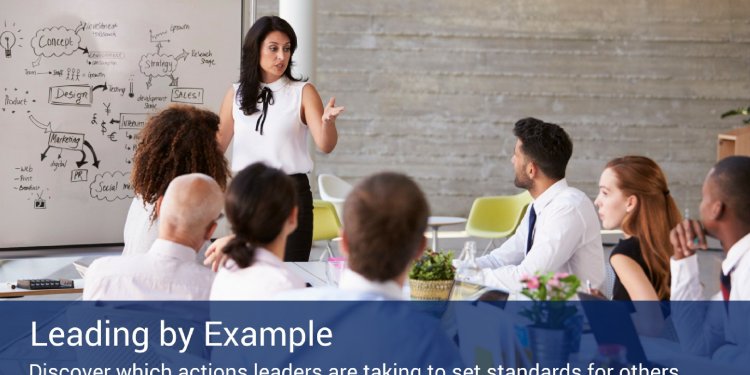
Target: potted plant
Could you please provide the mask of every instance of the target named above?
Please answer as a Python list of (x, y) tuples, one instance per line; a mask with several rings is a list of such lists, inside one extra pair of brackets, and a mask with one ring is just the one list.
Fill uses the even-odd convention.
[(526, 275), (521, 277), (522, 289), (521, 293), (531, 299), (530, 306), (519, 313), (533, 322), (527, 328), (529, 346), (537, 362), (552, 366), (562, 365), (567, 362), (570, 351), (577, 351), (575, 341), (580, 339), (580, 331), (582, 327), (582, 317), (577, 314), (577, 307), (566, 303), (577, 291), (581, 283), (577, 276), (566, 273), (548, 273), (544, 274)]
[[(746, 116), (750, 116), (750, 106), (748, 107), (740, 108), (728, 111), (722, 114), (721, 117), (722, 119), (727, 117), (739, 115)], [(750, 124), (750, 117), (743, 119), (743, 123), (746, 124)]]
[(455, 269), (452, 264), (453, 252), (441, 253), (427, 249), (421, 257), (416, 260), (409, 273), (409, 282), (412, 299), (423, 300), (447, 300), (451, 290), (455, 276)]

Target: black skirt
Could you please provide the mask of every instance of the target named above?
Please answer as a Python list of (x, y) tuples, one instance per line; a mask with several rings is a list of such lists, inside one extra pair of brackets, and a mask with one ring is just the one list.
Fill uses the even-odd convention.
[(313, 223), (313, 198), (308, 178), (306, 174), (294, 174), (289, 176), (295, 180), (297, 192), (298, 216), (298, 222), (297, 229), (287, 237), (287, 241), (285, 251), (284, 261), (303, 261), (305, 262), (309, 260), (312, 245)]

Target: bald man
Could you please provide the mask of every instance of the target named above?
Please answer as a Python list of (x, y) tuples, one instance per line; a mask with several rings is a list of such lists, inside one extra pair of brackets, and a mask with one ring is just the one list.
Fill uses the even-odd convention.
[(719, 161), (708, 173), (702, 187), (702, 199), (700, 205), (700, 221), (686, 219), (670, 232), (673, 251), (671, 263), (671, 301), (701, 301), (706, 299), (699, 276), (697, 249), (706, 249), (706, 235), (712, 236), (720, 240), (725, 256), (722, 265), (720, 280), (716, 280), (722, 291), (712, 299), (725, 302), (672, 303), (672, 315), (681, 344), (686, 351), (701, 355), (710, 356), (728, 362), (750, 364), (750, 306), (747, 302), (750, 298), (750, 156), (732, 156)]
[(207, 300), (214, 275), (210, 270), (196, 262), (196, 257), (204, 242), (210, 238), (216, 228), (216, 224), (223, 206), (223, 194), (218, 184), (210, 176), (195, 173), (177, 177), (169, 185), (164, 196), (157, 203), (156, 207), (159, 217), (159, 233), (158, 238), (146, 253), (101, 258), (92, 263), (86, 273), (83, 300)]

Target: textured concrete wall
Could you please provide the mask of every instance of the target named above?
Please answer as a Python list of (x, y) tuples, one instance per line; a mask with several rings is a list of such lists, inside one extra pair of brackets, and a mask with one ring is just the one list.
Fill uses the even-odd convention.
[[(600, 170), (610, 158), (627, 154), (641, 154), (654, 158), (665, 170), (678, 205), (696, 210), (702, 179), (715, 160), (717, 132), (738, 126), (739, 120), (718, 120), (721, 112), (750, 102), (750, 0), (693, 1), (689, 0), (630, 1), (556, 0), (458, 1), (318, 0), (319, 62), (317, 85), (325, 99), (333, 94), (348, 109), (338, 122), (340, 141), (332, 155), (315, 155), (317, 173), (333, 173), (351, 181), (384, 169), (403, 171), (414, 177), (428, 194), (435, 214), (466, 215), (475, 196), (515, 193), (510, 157), (515, 140), (510, 129), (518, 118), (533, 116), (562, 125), (574, 139), (574, 154), (568, 169), (569, 182), (595, 197)], [(259, 1), (259, 14), (278, 14), (277, 1)]]

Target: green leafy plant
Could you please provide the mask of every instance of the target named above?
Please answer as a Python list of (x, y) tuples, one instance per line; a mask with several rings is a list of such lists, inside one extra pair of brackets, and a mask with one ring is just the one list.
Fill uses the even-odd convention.
[(580, 281), (577, 276), (566, 273), (549, 273), (541, 275), (537, 273), (533, 276), (527, 275), (522, 276), (521, 281), (523, 285), (521, 293), (533, 301), (531, 307), (523, 310), (520, 314), (530, 319), (535, 327), (554, 329), (561, 329), (566, 327), (566, 322), (577, 313), (576, 307), (569, 305), (565, 302), (572, 297), (580, 286)]
[(455, 268), (452, 266), (453, 252), (440, 253), (427, 249), (421, 257), (415, 261), (409, 273), (409, 278), (416, 280), (453, 280), (455, 277)]
[[(750, 116), (750, 106), (747, 107), (741, 108), (740, 108), (728, 111), (722, 114), (721, 117), (722, 119), (728, 117), (740, 115), (743, 116)], [(746, 117), (748, 118), (743, 119), (743, 123), (748, 124), (750, 124), (750, 117)]]

